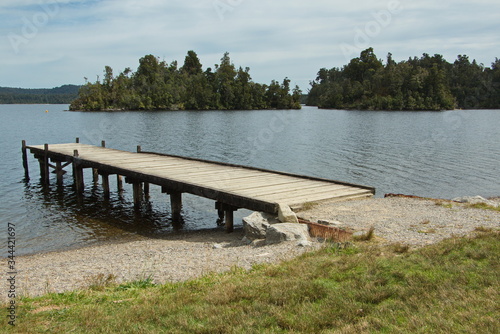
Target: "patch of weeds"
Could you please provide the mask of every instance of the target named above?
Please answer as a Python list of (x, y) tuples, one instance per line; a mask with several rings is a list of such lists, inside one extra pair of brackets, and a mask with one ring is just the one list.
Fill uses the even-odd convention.
[(88, 286), (90, 290), (99, 291), (103, 291), (108, 287), (113, 286), (116, 282), (116, 275), (112, 274), (108, 274), (108, 275), (101, 273), (100, 274), (94, 275), (87, 278), (86, 281), (88, 282)]
[(156, 286), (156, 285), (151, 277), (148, 277), (148, 278), (121, 284), (115, 289), (118, 291), (123, 291), (137, 289), (145, 289), (147, 288)]
[(358, 241), (369, 241), (373, 239), (375, 235), (374, 232), (375, 229), (374, 226), (371, 226), (369, 230), (365, 233), (357, 235), (353, 235), (353, 240)]
[(396, 243), (391, 246), (393, 252), (399, 254), (403, 254), (408, 252), (410, 248), (410, 246), (406, 244)]
[(437, 199), (439, 200), (434, 200), (436, 206), (440, 206), (445, 208), (449, 208), (449, 209), (453, 208), (453, 206), (452, 202), (444, 200), (441, 200)]
[(319, 204), (316, 202), (307, 202), (302, 205), (301, 210), (304, 211), (310, 210), (317, 206)]
[(474, 204), (467, 204), (467, 207), (476, 209), (489, 210), (496, 211), (500, 211), (500, 207), (496, 207), (491, 205), (489, 205), (485, 203), (478, 203)]
[(346, 254), (353, 254), (357, 252), (357, 249), (353, 243), (349, 242), (328, 242), (327, 247), (325, 247), (325, 249), (328, 253), (339, 254), (339, 253)]
[(476, 232), (480, 232), (485, 233), (493, 232), (493, 228), (489, 228), (482, 226), (478, 226), (480, 227), (476, 227), (474, 231)]

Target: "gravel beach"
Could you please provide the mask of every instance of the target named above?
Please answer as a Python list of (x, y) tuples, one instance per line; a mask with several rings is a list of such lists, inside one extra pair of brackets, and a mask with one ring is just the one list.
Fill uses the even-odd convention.
[[(254, 263), (274, 263), (295, 257), (304, 252), (321, 247), (322, 242), (314, 242), (312, 247), (298, 247), (296, 241), (273, 245), (252, 246), (242, 242), (243, 230), (237, 230), (231, 234), (218, 230), (181, 233), (157, 239), (142, 237), (132, 241), (111, 243), (73, 250), (20, 257), (16, 258), (17, 272), (17, 291), (20, 295), (35, 296), (50, 292), (60, 292), (84, 288), (96, 280), (98, 276), (104, 277), (115, 275), (117, 283), (148, 278), (152, 278), (155, 283), (182, 281), (208, 273), (226, 271), (235, 266), (250, 269)], [(496, 211), (469, 208), (462, 204), (446, 202), (442, 206), (431, 200), (404, 198), (373, 198), (351, 201), (319, 204), (306, 211), (299, 212), (298, 216), (311, 221), (324, 220), (341, 222), (343, 226), (358, 230), (365, 230), (374, 225), (377, 241), (384, 243), (399, 243), (408, 245), (412, 248), (428, 245), (452, 236), (462, 236), (470, 234), (478, 227), (498, 229), (500, 225), (500, 212)], [(6, 301), (7, 292), (1, 294), (0, 301)]]

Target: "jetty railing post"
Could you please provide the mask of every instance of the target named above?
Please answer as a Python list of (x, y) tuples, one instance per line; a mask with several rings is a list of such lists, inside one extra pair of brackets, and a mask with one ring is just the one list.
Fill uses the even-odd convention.
[(106, 147), (106, 143), (105, 140), (103, 140), (101, 141), (101, 145), (104, 149)]
[(76, 143), (80, 143), (80, 139), (78, 136), (76, 139)]
[(29, 176), (28, 159), (27, 154), (26, 141), (24, 140), (22, 140), (22, 153), (23, 165), (25, 173), (25, 181), (29, 181), (30, 177)]
[(79, 155), (78, 150), (74, 150), (73, 159), (73, 173), (75, 186), (77, 194), (81, 194), (83, 192), (84, 188), (84, 184), (83, 169), (79, 164), (77, 160), (78, 160)]

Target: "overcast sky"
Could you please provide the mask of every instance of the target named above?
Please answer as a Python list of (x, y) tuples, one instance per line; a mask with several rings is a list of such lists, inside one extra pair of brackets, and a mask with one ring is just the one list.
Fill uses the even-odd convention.
[(140, 57), (152, 54), (169, 63), (176, 59), (181, 66), (188, 50), (196, 51), (204, 67), (213, 67), (227, 50), (235, 66), (250, 67), (250, 74), (255, 82), (268, 83), (273, 79), (281, 81), (286, 77), (306, 91), (320, 68), (340, 67), (371, 45), (378, 57), (384, 60), (389, 51), (397, 61), (424, 54), (442, 54), (450, 63), (460, 54), (465, 54), (488, 67), (495, 58), (500, 56), (500, 0), (455, 1), (449, 0), (367, 0), (347, 1), (325, 0), (63, 0), (0, 0), (0, 42), (0, 86), (31, 88), (49, 88), (66, 84), (84, 84), (84, 76), (93, 81), (102, 74), (105, 65), (111, 66), (116, 74), (128, 67), (135, 71)]

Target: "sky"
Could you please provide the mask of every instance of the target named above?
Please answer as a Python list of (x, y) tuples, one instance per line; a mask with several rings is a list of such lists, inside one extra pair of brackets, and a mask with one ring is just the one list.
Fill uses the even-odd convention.
[(66, 84), (84, 85), (85, 78), (93, 82), (103, 75), (104, 66), (111, 66), (116, 75), (128, 67), (136, 71), (140, 57), (152, 54), (169, 63), (177, 59), (181, 67), (188, 50), (195, 50), (205, 69), (219, 63), (224, 53), (228, 51), (235, 66), (249, 67), (253, 81), (268, 84), (273, 80), (282, 81), (286, 76), (306, 93), (320, 68), (342, 67), (368, 47), (373, 47), (378, 58), (385, 60), (388, 53), (392, 53), (394, 60), (401, 61), (415, 56), (441, 54), (450, 62), (464, 54), (488, 67), (500, 54), (500, 0), (455, 1), (447, 0), (369, 0), (346, 1), (328, 0), (64, 0), (0, 0), (0, 87), (51, 88)]

